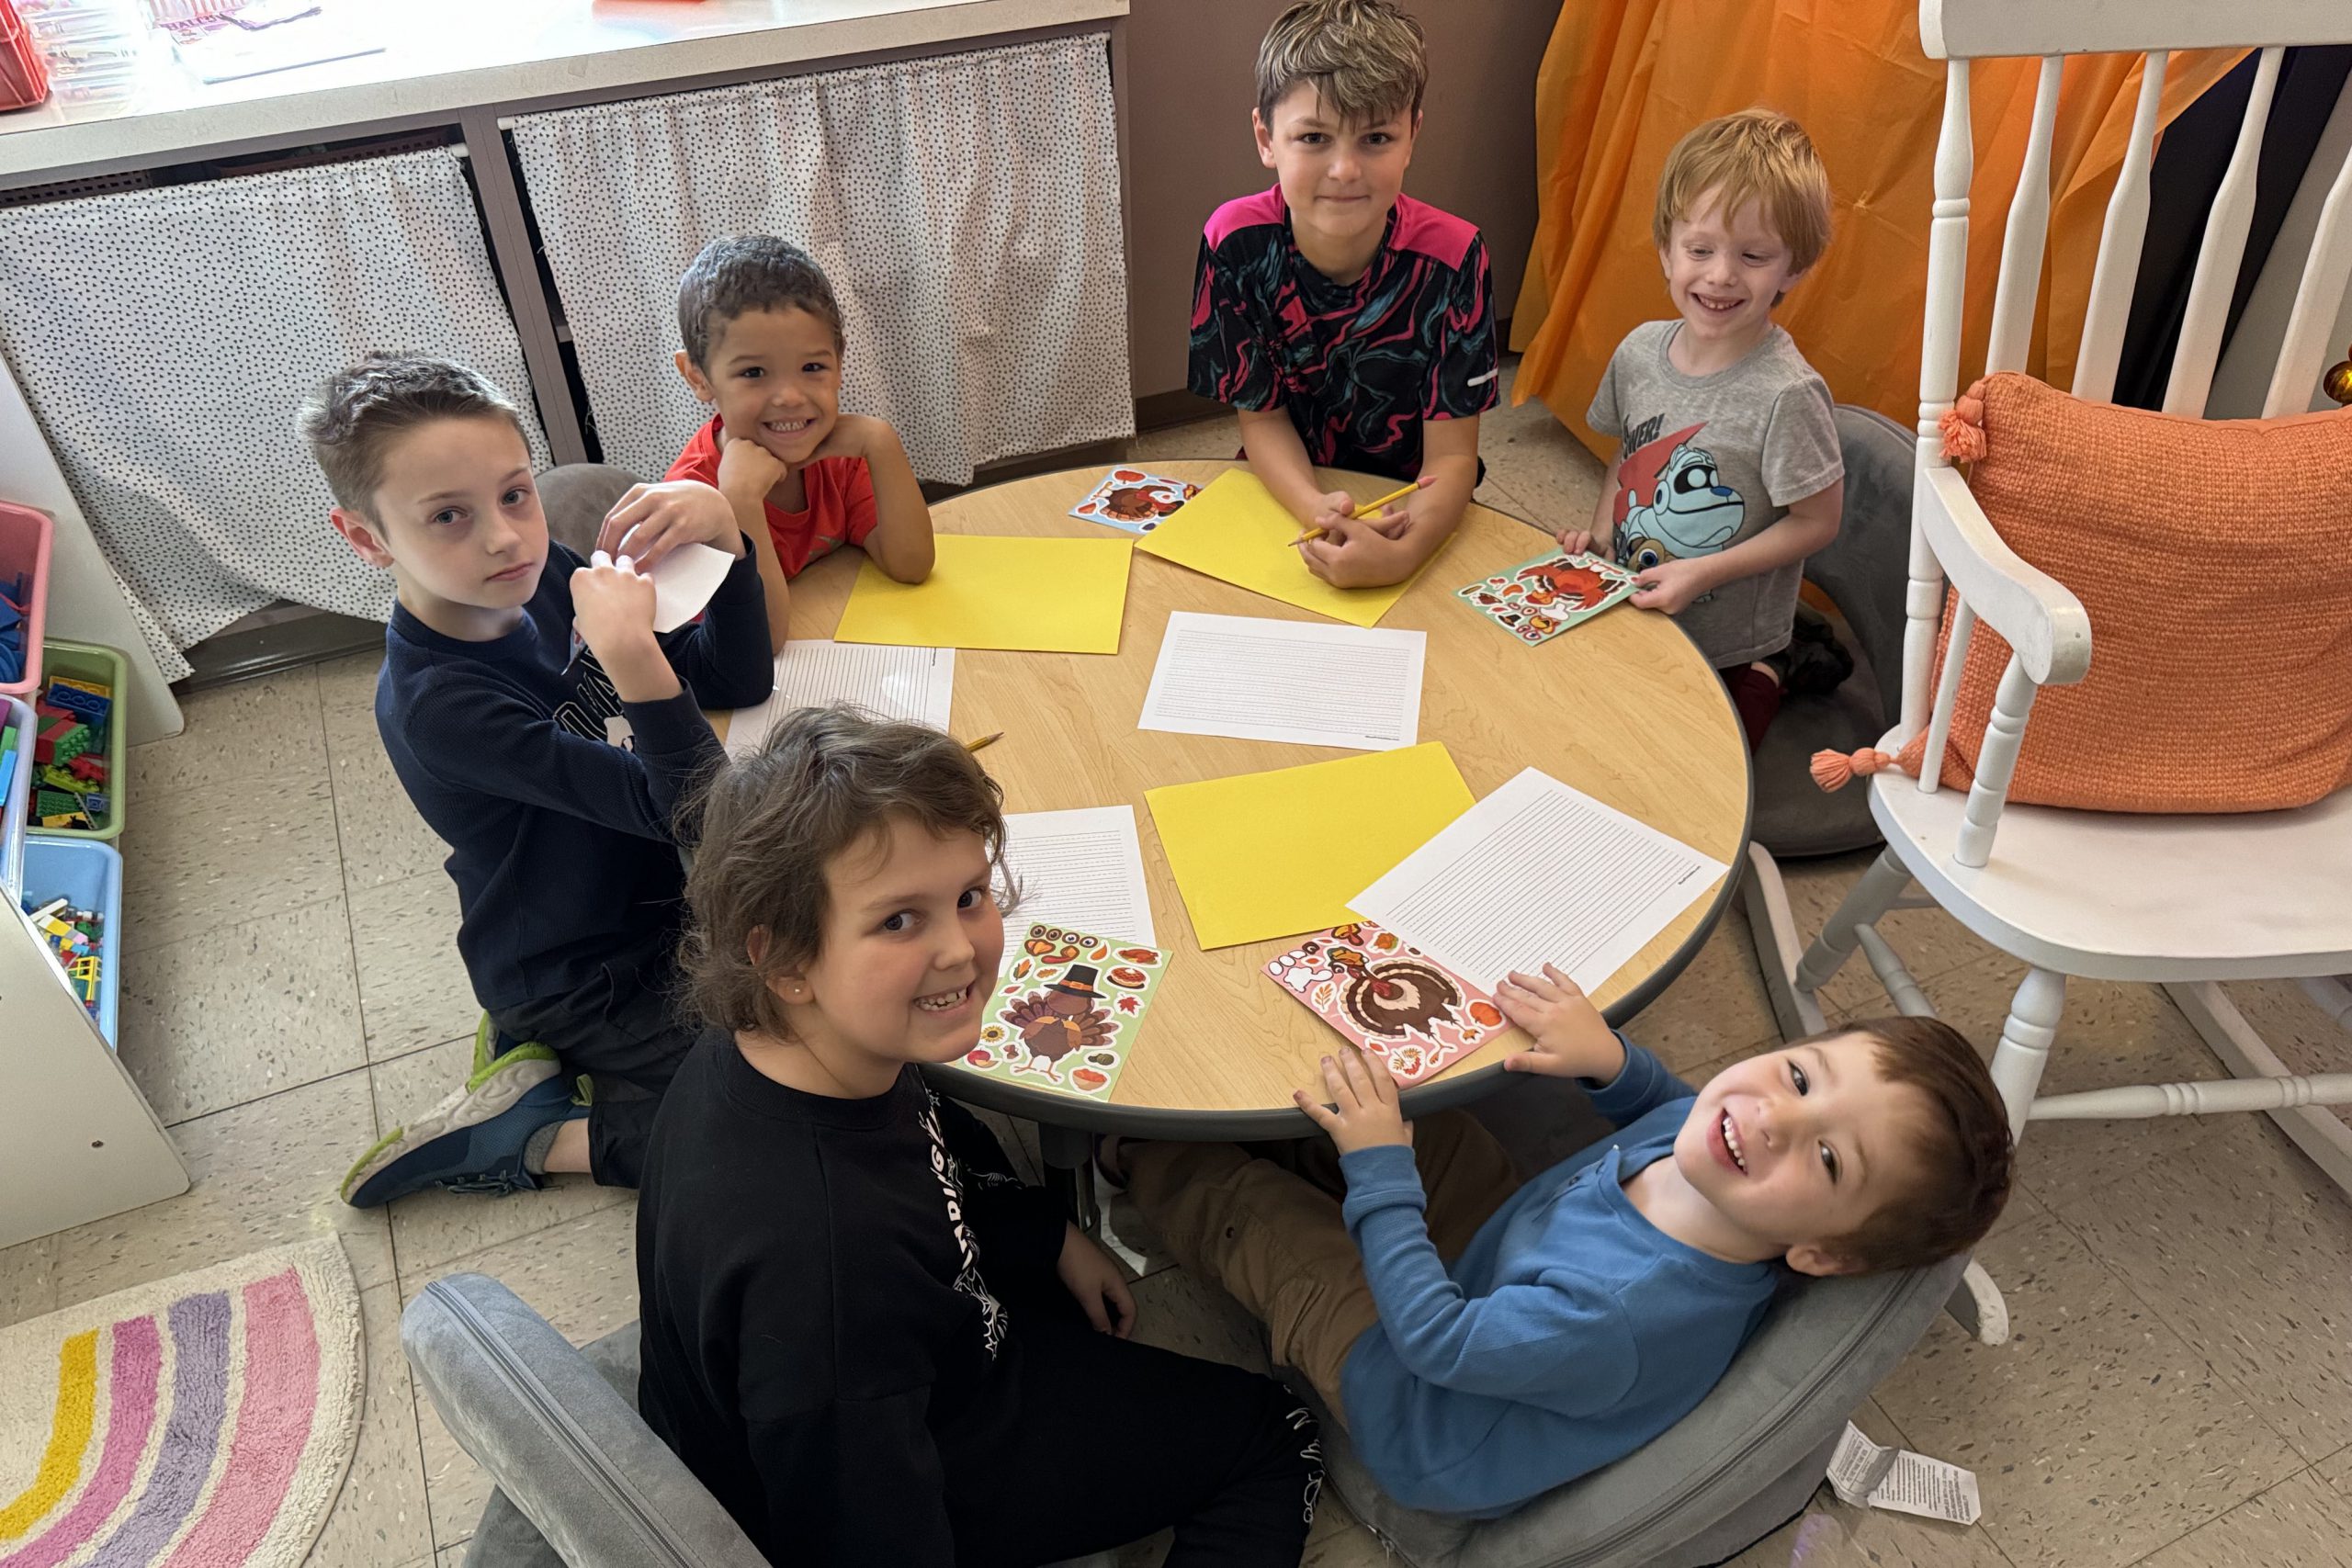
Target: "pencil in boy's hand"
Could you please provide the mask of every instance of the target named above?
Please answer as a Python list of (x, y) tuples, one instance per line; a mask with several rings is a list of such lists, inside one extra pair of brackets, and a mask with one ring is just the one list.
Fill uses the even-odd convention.
[(1004, 732), (999, 731), (978, 738), (966, 743), (967, 751), (975, 753), (1001, 739)]
[[(1384, 507), (1414, 492), (1431, 481), (1426, 476), (1373, 501), (1361, 503), (1351, 513), (1351, 518), (1360, 520), (1374, 513)], [(1292, 542), (1293, 547), (1326, 536), (1328, 530), (1317, 526), (1308, 528)]]
[(1351, 518), (1360, 520), (1375, 513), (1392, 502), (1409, 495), (1431, 482), (1430, 477), (1425, 476), (1381, 497), (1360, 504), (1351, 514)]

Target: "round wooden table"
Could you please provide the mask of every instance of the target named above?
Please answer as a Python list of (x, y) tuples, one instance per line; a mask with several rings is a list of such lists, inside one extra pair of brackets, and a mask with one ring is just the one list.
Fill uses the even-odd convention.
[[(1138, 730), (1136, 727), (1171, 610), (1307, 621), (1322, 618), (1138, 551), (1134, 555), (1119, 656), (959, 649), (956, 665), (952, 728), (962, 738), (1005, 732), (980, 755), (1013, 813), (1129, 803), (1135, 809), (1158, 938), (1170, 961), (1145, 1026), (1107, 1103), (1010, 1084), (952, 1066), (934, 1070), (956, 1098), (1054, 1126), (1182, 1139), (1281, 1138), (1311, 1130), (1289, 1098), (1341, 1039), (1261, 973), (1295, 938), (1202, 951), (1144, 801), (1147, 788), (1298, 765), (1351, 754), (1339, 749)], [(1525, 649), (1453, 596), (1456, 587), (1542, 553), (1548, 540), (1521, 522), (1474, 504), (1455, 536), (1380, 625), (1428, 633), (1419, 739), (1443, 741), (1475, 797), (1483, 797), (1531, 764), (1735, 868), (1602, 986), (1595, 997), (1613, 1022), (1638, 1012), (1688, 964), (1729, 901), (1748, 839), (1748, 753), (1726, 694), (1702, 657), (1668, 617), (1620, 607), (1541, 647)], [(1104, 525), (1065, 515), (1105, 471), (1101, 466), (1035, 476), (972, 491), (933, 506), (934, 527), (943, 534), (1111, 536)], [(792, 582), (791, 635), (814, 639), (831, 636), (863, 557), (844, 550), (817, 562)], [(1496, 1087), (1501, 1055), (1525, 1045), (1510, 1030), (1404, 1094), (1408, 1113), (1473, 1099)], [(1138, 462), (1152, 472), (1204, 483), (1236, 464), (1227, 461)], [(1327, 473), (1329, 483), (1368, 500), (1395, 487), (1366, 476)], [(1340, 809), (1313, 831), (1345, 832), (1347, 813)]]

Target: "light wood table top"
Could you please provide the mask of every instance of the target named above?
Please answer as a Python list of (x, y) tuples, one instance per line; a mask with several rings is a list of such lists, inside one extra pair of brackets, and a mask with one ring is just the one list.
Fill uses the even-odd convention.
[[(1107, 1104), (1005, 1083), (951, 1066), (940, 1069), (958, 1098), (1046, 1122), (1168, 1136), (1284, 1137), (1309, 1130), (1289, 1099), (1340, 1038), (1261, 974), (1295, 938), (1201, 951), (1144, 798), (1146, 789), (1349, 756), (1344, 750), (1140, 730), (1136, 728), (1170, 611), (1308, 621), (1322, 618), (1140, 552), (1136, 553), (1118, 656), (960, 649), (956, 658), (952, 721), (957, 736), (1005, 733), (980, 755), (1013, 813), (1130, 803), (1135, 808), (1158, 937), (1170, 961), (1147, 1021)], [(1536, 649), (1522, 648), (1453, 596), (1459, 586), (1543, 552), (1545, 537), (1517, 520), (1474, 504), (1460, 530), (1380, 625), (1428, 633), (1420, 739), (1443, 741), (1476, 798), (1531, 764), (1735, 868), (1601, 987), (1595, 998), (1614, 1022), (1639, 1011), (1690, 961), (1730, 897), (1747, 841), (1748, 755), (1729, 698), (1698, 650), (1667, 617), (1621, 607)], [(932, 508), (939, 533), (1105, 537), (1109, 529), (1065, 514), (1106, 470), (1100, 466), (1023, 479), (961, 495)], [(864, 557), (843, 550), (815, 564), (792, 583), (792, 635), (830, 637)], [(1406, 1094), (1408, 1111), (1424, 1111), (1482, 1095), (1525, 1037), (1510, 1030)], [(1154, 473), (1207, 483), (1231, 461), (1136, 461)], [(1394, 487), (1367, 476), (1329, 473), (1331, 483), (1368, 500)], [(1301, 831), (1345, 833), (1346, 811)]]

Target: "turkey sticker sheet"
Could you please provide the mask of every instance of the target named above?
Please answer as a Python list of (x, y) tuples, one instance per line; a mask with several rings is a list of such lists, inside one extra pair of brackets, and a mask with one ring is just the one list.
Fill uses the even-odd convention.
[(1494, 998), (1392, 932), (1370, 921), (1356, 921), (1319, 933), (1266, 964), (1267, 975), (1351, 1043), (1384, 1058), (1399, 1083), (1417, 1084), (1509, 1027)]
[(963, 1058), (965, 1067), (1004, 1081), (1107, 1100), (1136, 1038), (1165, 965), (1164, 950), (1041, 921), (1030, 923), (1024, 939), (1010, 951), (983, 1021), (978, 1044)]
[(1154, 531), (1161, 520), (1178, 511), (1201, 490), (1198, 484), (1155, 475), (1134, 468), (1114, 468), (1069, 514), (1140, 535)]
[(1636, 574), (1590, 553), (1572, 557), (1556, 550), (1456, 591), (1456, 596), (1528, 645), (1540, 644), (1630, 597), (1636, 590)]

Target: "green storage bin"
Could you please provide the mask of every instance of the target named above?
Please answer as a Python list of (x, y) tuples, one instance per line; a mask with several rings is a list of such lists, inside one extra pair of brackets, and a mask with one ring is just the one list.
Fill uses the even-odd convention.
[(60, 677), (84, 680), (107, 687), (113, 694), (106, 750), (109, 809), (93, 829), (48, 829), (32, 824), (33, 832), (58, 838), (113, 841), (120, 835), (124, 824), (127, 762), (127, 726), (124, 707), (127, 692), (127, 661), (122, 652), (106, 646), (51, 638), (43, 640), (42, 682)]

